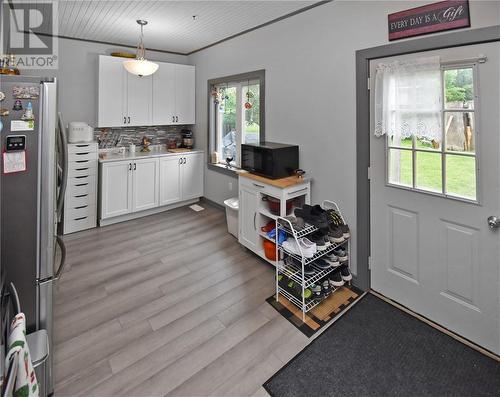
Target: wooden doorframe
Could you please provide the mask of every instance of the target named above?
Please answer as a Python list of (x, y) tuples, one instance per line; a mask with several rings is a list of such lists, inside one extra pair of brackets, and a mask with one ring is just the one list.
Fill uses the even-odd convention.
[(356, 161), (357, 167), (356, 172), (357, 184), (356, 193), (357, 201), (356, 205), (357, 223), (357, 268), (356, 285), (365, 290), (370, 289), (370, 271), (369, 267), (370, 245), (371, 238), (370, 233), (370, 185), (368, 171), (370, 163), (370, 95), (369, 91), (370, 61), (376, 59), (421, 52), (500, 41), (500, 25), (437, 35), (419, 39), (407, 40), (392, 44), (374, 47), (356, 51)]

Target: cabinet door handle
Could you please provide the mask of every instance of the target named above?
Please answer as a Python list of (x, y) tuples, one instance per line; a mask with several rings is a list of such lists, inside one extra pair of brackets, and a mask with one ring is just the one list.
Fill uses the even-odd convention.
[(129, 163), (129, 171), (132, 170), (132, 163)]
[(123, 123), (126, 124), (126, 117), (124, 115), (124, 119)]
[(183, 162), (182, 158), (179, 158), (179, 164), (182, 164)]
[(137, 168), (136, 163), (134, 163), (134, 172)]
[(257, 213), (255, 211), (254, 213), (254, 218), (253, 220), (254, 230), (256, 230), (256, 217)]
[(176, 116), (176, 122), (178, 122), (178, 116)]
[(184, 158), (184, 164), (186, 164), (187, 160), (188, 159)]
[(172, 116), (172, 122), (175, 122), (175, 116)]
[(130, 117), (128, 117), (128, 124), (130, 124)]
[(264, 188), (265, 186), (254, 183), (253, 184), (254, 186), (260, 188)]

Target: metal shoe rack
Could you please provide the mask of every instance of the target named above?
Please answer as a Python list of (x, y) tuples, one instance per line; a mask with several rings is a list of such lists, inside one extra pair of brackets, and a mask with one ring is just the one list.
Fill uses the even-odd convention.
[[(279, 229), (285, 231), (288, 238), (294, 238), (297, 245), (300, 251), (300, 255), (293, 254), (283, 248), (281, 244), (276, 241), (276, 299), (278, 302), (280, 294), (296, 306), (302, 311), (302, 320), (305, 321), (305, 314), (321, 303), (326, 297), (318, 299), (313, 298), (309, 299), (305, 299), (305, 290), (315, 284), (334, 271), (344, 263), (350, 264), (350, 238), (345, 239), (342, 243), (331, 243), (325, 250), (317, 251), (313, 257), (309, 258), (305, 257), (299, 244), (299, 239), (306, 237), (320, 229), (306, 223), (305, 227), (297, 231), (288, 219), (281, 217), (277, 217), (276, 222), (277, 237)], [(318, 259), (326, 255), (331, 253), (340, 246), (344, 246), (348, 257), (347, 261), (336, 266), (325, 269), (320, 269), (314, 262)], [(301, 295), (302, 299), (299, 299), (284, 289), (279, 285), (279, 275), (282, 274), (300, 284), (302, 292)], [(330, 209), (334, 209), (339, 215), (345, 224), (345, 220), (337, 204), (332, 201), (324, 200), (321, 206), (325, 210)], [(306, 276), (304, 272), (304, 267), (310, 264), (316, 271), (315, 275)], [(297, 264), (285, 263), (284, 259), (285, 255), (290, 256), (294, 258), (301, 263), (301, 267)], [(339, 288), (332, 288), (333, 293)]]

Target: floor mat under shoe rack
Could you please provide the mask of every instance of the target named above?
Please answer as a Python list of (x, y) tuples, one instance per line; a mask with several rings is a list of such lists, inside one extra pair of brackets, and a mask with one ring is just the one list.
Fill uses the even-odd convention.
[(344, 286), (338, 289), (330, 296), (306, 314), (305, 322), (302, 321), (302, 311), (296, 306), (280, 294), (278, 303), (274, 295), (265, 300), (272, 306), (284, 317), (305, 335), (311, 337), (328, 324), (336, 319), (362, 296), (364, 292), (352, 285), (350, 286)]

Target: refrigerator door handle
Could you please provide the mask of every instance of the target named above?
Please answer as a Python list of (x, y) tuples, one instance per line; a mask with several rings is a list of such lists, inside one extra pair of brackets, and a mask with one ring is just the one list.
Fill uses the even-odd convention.
[(56, 210), (58, 221), (60, 219), (62, 212), (64, 201), (65, 194), (67, 186), (68, 172), (68, 146), (66, 136), (64, 131), (64, 127), (61, 113), (58, 113), (58, 127), (62, 149), (63, 164), (62, 171), (62, 179), (58, 197), (57, 198), (57, 203)]
[(37, 280), (37, 284), (40, 285), (59, 280), (65, 267), (66, 263), (66, 247), (63, 240), (60, 236), (56, 236), (56, 241), (59, 246), (61, 250), (61, 257), (59, 266), (54, 276), (49, 277), (42, 279)]

